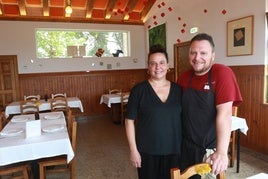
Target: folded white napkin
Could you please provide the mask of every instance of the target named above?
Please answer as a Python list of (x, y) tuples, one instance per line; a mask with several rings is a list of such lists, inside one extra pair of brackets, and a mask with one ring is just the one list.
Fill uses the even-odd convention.
[(37, 136), (40, 136), (41, 134), (41, 120), (33, 120), (35, 121), (30, 121), (26, 122), (26, 138)]

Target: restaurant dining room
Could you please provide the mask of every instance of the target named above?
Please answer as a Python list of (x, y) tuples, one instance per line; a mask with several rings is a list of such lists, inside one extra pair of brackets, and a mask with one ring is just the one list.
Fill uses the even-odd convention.
[(213, 37), (215, 44), (215, 63), (223, 64), (229, 67), (234, 73), (243, 101), (233, 112), (230, 125), (231, 134), (228, 151), (228, 167), (225, 173), (225, 178), (232, 179), (268, 179), (268, 99), (267, 71), (268, 37), (268, 0), (219, 1), (207, 0), (50, 0), (0, 0), (0, 108), (1, 112), (0, 131), (0, 179), (14, 178), (53, 179), (75, 178), (80, 179), (139, 179), (136, 167), (131, 166), (130, 151), (126, 133), (125, 118), (129, 98), (133, 88), (150, 78), (149, 71), (148, 55), (151, 45), (162, 44), (168, 55), (167, 80), (177, 83), (178, 77), (190, 68), (189, 57), (190, 40), (198, 33), (207, 33)]

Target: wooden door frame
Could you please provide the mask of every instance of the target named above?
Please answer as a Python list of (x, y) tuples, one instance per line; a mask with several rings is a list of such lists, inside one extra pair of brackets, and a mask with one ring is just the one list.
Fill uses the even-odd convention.
[[(0, 60), (8, 60), (12, 61), (14, 66), (13, 69), (14, 80), (13, 78), (14, 81), (12, 81), (12, 85), (14, 85), (14, 92), (16, 93), (13, 93), (13, 101), (16, 100), (18, 100), (20, 96), (19, 91), (20, 91), (19, 86), (19, 81), (18, 68), (17, 55), (0, 55)], [(3, 104), (5, 108), (5, 106), (8, 104)]]
[(179, 48), (183, 47), (188, 46), (190, 45), (190, 41), (185, 41), (187, 42), (183, 42), (175, 44), (174, 45), (174, 72), (175, 70), (174, 76), (174, 80), (177, 81), (178, 75), (178, 68), (179, 62), (178, 64), (179, 58)]

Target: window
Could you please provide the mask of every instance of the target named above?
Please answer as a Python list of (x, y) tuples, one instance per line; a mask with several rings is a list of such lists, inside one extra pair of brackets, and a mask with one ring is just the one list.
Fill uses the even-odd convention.
[(123, 57), (130, 56), (129, 51), (129, 31), (109, 31), (71, 30), (66, 30), (40, 29), (36, 29), (36, 36), (37, 58), (61, 58), (84, 57), (97, 57), (100, 55), (103, 57)]

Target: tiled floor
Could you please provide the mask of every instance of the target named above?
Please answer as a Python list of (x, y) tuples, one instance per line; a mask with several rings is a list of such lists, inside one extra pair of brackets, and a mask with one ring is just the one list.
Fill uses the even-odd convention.
[[(76, 178), (79, 179), (137, 179), (136, 170), (129, 164), (129, 155), (128, 146), (123, 125), (114, 125), (110, 119), (106, 116), (102, 117), (85, 119), (78, 119), (78, 125), (76, 161)], [(240, 173), (236, 173), (236, 167), (229, 168), (227, 172), (227, 179), (242, 179), (256, 174), (261, 172), (268, 173), (268, 156), (256, 153), (244, 148), (241, 148), (241, 152)], [(63, 174), (65, 175), (52, 175), (47, 178), (49, 179), (65, 179), (69, 175)]]

